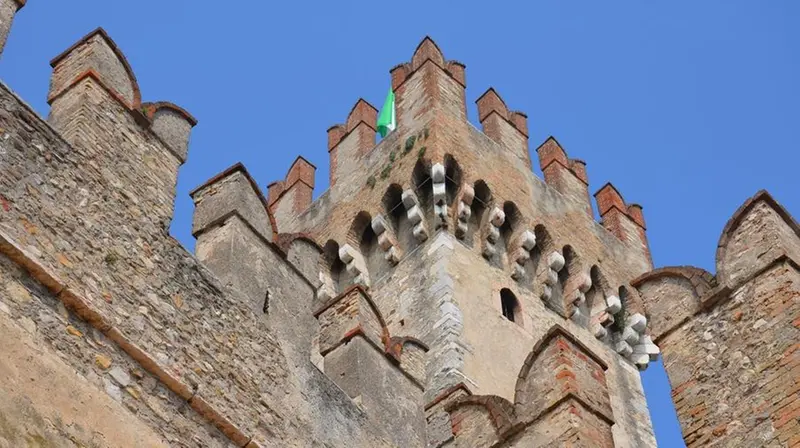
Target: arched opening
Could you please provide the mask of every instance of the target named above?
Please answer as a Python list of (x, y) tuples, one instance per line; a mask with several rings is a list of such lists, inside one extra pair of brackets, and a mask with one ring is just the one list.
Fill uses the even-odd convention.
[(500, 290), (501, 307), (501, 311), (504, 317), (510, 321), (521, 325), (522, 315), (519, 301), (510, 289), (504, 288)]
[(503, 224), (500, 228), (500, 235), (501, 237), (498, 246), (498, 253), (501, 259), (501, 263), (506, 265), (508, 261), (508, 250), (511, 246), (515, 234), (519, 228), (522, 218), (518, 208), (512, 201), (506, 201), (503, 206), (503, 211), (505, 215), (505, 220)]
[(576, 297), (570, 295), (575, 292), (567, 289), (571, 288), (570, 279), (573, 273), (577, 273), (577, 257), (571, 246), (567, 245), (562, 248), (562, 255), (565, 261), (564, 265), (557, 275), (557, 281), (553, 288), (553, 292), (552, 296), (554, 302), (559, 304), (561, 310), (571, 310), (570, 302)]
[(416, 241), (413, 237), (412, 227), (408, 219), (405, 207), (402, 203), (402, 194), (403, 190), (401, 186), (397, 184), (391, 184), (384, 194), (382, 202), (384, 213), (384, 217), (394, 233), (399, 243), (402, 248), (413, 248)]
[(461, 187), (462, 179), (462, 171), (456, 160), (449, 154), (444, 157), (445, 176), (446, 198), (447, 206), (453, 206), (457, 193)]
[(536, 244), (531, 251), (531, 260), (528, 262), (530, 267), (526, 273), (531, 282), (535, 279), (539, 277), (541, 271), (550, 268), (542, 262), (542, 258), (553, 250), (553, 242), (547, 229), (542, 224), (538, 224), (533, 229), (533, 236), (536, 237)]
[(481, 227), (485, 220), (485, 216), (492, 200), (491, 190), (483, 180), (479, 180), (474, 183), (473, 187), (475, 195), (471, 207), (471, 214), (468, 223), (468, 229), (467, 234), (464, 239), (465, 243), (471, 246), (476, 243), (474, 242), (480, 239), (481, 233)]
[(590, 277), (592, 284), (588, 291), (585, 294), (585, 301), (579, 308), (581, 312), (581, 318), (578, 323), (586, 328), (590, 324), (592, 317), (603, 311), (606, 308), (605, 299), (607, 288), (606, 282), (599, 269), (595, 264), (590, 270)]
[(333, 240), (329, 240), (325, 245), (323, 249), (323, 254), (320, 260), (320, 270), (322, 285), (321, 287), (326, 288), (331, 296), (334, 297), (341, 293), (348, 281), (346, 267), (339, 257), (339, 244)]
[(418, 159), (412, 173), (412, 181), (414, 189), (419, 201), (419, 205), (423, 213), (427, 220), (431, 219), (433, 213), (432, 194), (433, 184), (430, 176), (431, 172), (431, 164), (427, 161), (423, 159)]
[(384, 212), (384, 217), (390, 225), (393, 231), (397, 234), (399, 231), (399, 226), (400, 222), (406, 215), (402, 202), (402, 187), (397, 184), (391, 184), (387, 189), (382, 198), (382, 204)]
[(365, 268), (370, 279), (376, 279), (381, 273), (384, 263), (384, 259), (377, 241), (377, 237), (371, 225), (371, 217), (369, 213), (362, 211), (356, 217), (351, 225), (348, 235), (348, 241), (351, 246), (358, 249), (364, 260)]

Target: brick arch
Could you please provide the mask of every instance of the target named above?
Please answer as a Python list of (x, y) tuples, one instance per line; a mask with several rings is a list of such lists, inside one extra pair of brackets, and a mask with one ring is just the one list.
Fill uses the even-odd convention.
[[(494, 395), (465, 395), (449, 403), (445, 406), (445, 410), (450, 414), (454, 433), (458, 437), (460, 430), (460, 424), (470, 413), (472, 418), (476, 417), (480, 418), (480, 413), (485, 413), (498, 441), (505, 439), (508, 434), (512, 432), (516, 422), (516, 415), (514, 404), (504, 398)], [(476, 410), (478, 415), (470, 412), (472, 409)]]
[(642, 302), (649, 327), (656, 338), (696, 312), (700, 309), (702, 298), (717, 287), (715, 278), (705, 270), (690, 266), (677, 266), (660, 268), (647, 273), (635, 279), (630, 283), (638, 292)]
[[(800, 258), (800, 226), (788, 212), (766, 190), (761, 190), (739, 207), (726, 224), (719, 239), (716, 254), (716, 277), (719, 284), (734, 288), (748, 273), (753, 273), (787, 251)], [(749, 220), (759, 222), (758, 230), (744, 229), (739, 233), (740, 239), (735, 237), (742, 224)], [(767, 216), (757, 210), (761, 204), (765, 205), (773, 217)], [(727, 253), (734, 248), (734, 254)]]
[(361, 211), (356, 215), (351, 224), (347, 234), (347, 241), (352, 247), (357, 248), (361, 245), (362, 239), (366, 231), (371, 228), (371, 215), (365, 211)]
[(407, 346), (415, 347), (427, 353), (430, 349), (428, 345), (416, 338), (408, 336), (398, 337), (400, 336), (393, 336), (386, 341), (386, 353), (390, 355), (397, 360), (400, 361), (403, 353)]
[(310, 234), (300, 232), (298, 233), (281, 233), (277, 235), (275, 242), (278, 247), (284, 254), (288, 254), (291, 247), (296, 241), (304, 241), (314, 247), (321, 252), (323, 252), (323, 247), (318, 244)]
[(144, 114), (152, 121), (155, 115), (158, 110), (165, 109), (171, 110), (181, 116), (192, 126), (196, 126), (198, 122), (195, 117), (183, 108), (171, 102), (163, 101), (153, 102), (142, 103), (141, 106)]

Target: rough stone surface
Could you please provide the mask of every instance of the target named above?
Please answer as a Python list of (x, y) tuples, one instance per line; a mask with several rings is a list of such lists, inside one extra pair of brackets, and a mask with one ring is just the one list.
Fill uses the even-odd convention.
[[(42, 120), (4, 85), (0, 85), (0, 324), (5, 343), (0, 351), (0, 445), (16, 446), (34, 439), (44, 446), (138, 446), (361, 447), (530, 446), (653, 447), (655, 441), (638, 371), (663, 349), (687, 443), (699, 446), (714, 440), (729, 446), (793, 444), (797, 441), (796, 371), (798, 226), (767, 196), (756, 197), (737, 212), (721, 238), (716, 276), (690, 269), (647, 272), (652, 268), (640, 206), (626, 203), (610, 183), (596, 194), (602, 222), (592, 219), (586, 164), (567, 155), (552, 137), (537, 150), (545, 180), (531, 173), (525, 114), (511, 111), (493, 89), (478, 101), (482, 133), (466, 120), (464, 64), (446, 59), (433, 41), (425, 38), (409, 61), (391, 70), (399, 127), (375, 146), (375, 107), (358, 100), (344, 123), (330, 128), (331, 188), (312, 203), (314, 166), (299, 157), (284, 179), (270, 185), (267, 199), (242, 165), (235, 165), (194, 190), (196, 257), (168, 235), (179, 166), (184, 162), (192, 122), (172, 107), (142, 110), (139, 88), (123, 54), (103, 31), (98, 29), (54, 61), (49, 119)], [(7, 25), (9, 2), (0, 0), (0, 22)], [(720, 404), (751, 396), (751, 407)], [(620, 297), (610, 316), (606, 297)]]
[(800, 235), (796, 222), (766, 192), (761, 192), (745, 203), (731, 219), (723, 232), (717, 254), (717, 273), (715, 277), (697, 268), (685, 267), (661, 268), (634, 281), (649, 313), (653, 318), (656, 341), (662, 352), (685, 441), (688, 447), (715, 446), (748, 446), (779, 447), (800, 445), (800, 355), (800, 271), (797, 260)]

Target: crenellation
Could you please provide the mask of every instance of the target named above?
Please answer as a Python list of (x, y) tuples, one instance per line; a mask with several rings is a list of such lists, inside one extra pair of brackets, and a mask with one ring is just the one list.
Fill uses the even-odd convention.
[(536, 149), (539, 158), (540, 168), (543, 174), (545, 182), (564, 195), (580, 204), (591, 217), (593, 214), (588, 189), (589, 182), (585, 162), (577, 159), (570, 159), (566, 152), (556, 139), (551, 136)]
[[(377, 108), (357, 100), (344, 123), (329, 127), (330, 189), (313, 200), (316, 167), (298, 156), (283, 179), (269, 184), (267, 198), (241, 163), (232, 166), (192, 191), (195, 257), (169, 235), (178, 169), (186, 160), (194, 116), (170, 102), (143, 102), (135, 76), (121, 51), (103, 30), (98, 28), (53, 60), (47, 123), (0, 85), (0, 146), (0, 215), (0, 321), (15, 372), (27, 358), (36, 377), (67, 386), (81, 401), (76, 407), (65, 406), (63, 389), (54, 390), (52, 403), (18, 374), (0, 368), (0, 392), (14, 398), (0, 404), (0, 418), (17, 425), (29, 415), (42, 416), (51, 426), (28, 431), (58, 445), (66, 436), (90, 446), (93, 431), (121, 427), (106, 441), (144, 445), (421, 447), (656, 446), (638, 372), (663, 353), (687, 444), (744, 446), (758, 440), (779, 444), (796, 438), (792, 400), (799, 397), (790, 379), (796, 359), (800, 226), (764, 191), (745, 203), (727, 225), (718, 245), (716, 275), (691, 267), (652, 269), (642, 206), (627, 203), (611, 183), (595, 193), (601, 224), (594, 221), (585, 161), (571, 158), (552, 136), (537, 149), (544, 180), (533, 175), (528, 148), (528, 116), (510, 109), (493, 88), (476, 100), (483, 133), (467, 122), (465, 65), (446, 58), (431, 38), (423, 38), (410, 60), (391, 69), (398, 127), (376, 145)], [(0, 0), (0, 21), (10, 24), (9, 11), (25, 3)], [(8, 375), (26, 386), (4, 389)], [(9, 439), (0, 427), (0, 440), (23, 441), (21, 431)], [(753, 405), (720, 405), (743, 400)], [(749, 417), (765, 413), (765, 423)], [(92, 421), (102, 408), (105, 420)]]
[(357, 169), (359, 160), (375, 147), (377, 133), (376, 126), (378, 110), (363, 99), (359, 99), (348, 114), (345, 124), (341, 125), (335, 125), (328, 129), (328, 148), (330, 160), (330, 184), (332, 188), (338, 181)]
[(490, 88), (476, 100), (478, 112), (478, 118), (486, 135), (510, 151), (530, 168), (531, 162), (528, 147), (528, 135), (527, 116), (521, 112), (511, 112), (494, 88)]
[(650, 259), (649, 244), (645, 233), (644, 220), (641, 206), (637, 204), (627, 205), (619, 192), (610, 182), (602, 187), (595, 194), (602, 225), (621, 240), (634, 244), (638, 243), (641, 251)]
[(311, 205), (315, 181), (315, 175), (316, 167), (302, 156), (298, 156), (290, 167), (284, 180), (274, 182), (268, 185), (268, 208), (280, 228), (290, 228), (293, 220)]

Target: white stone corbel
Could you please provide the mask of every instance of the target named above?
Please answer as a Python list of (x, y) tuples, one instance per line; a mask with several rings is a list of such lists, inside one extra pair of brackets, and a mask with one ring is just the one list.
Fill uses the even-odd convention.
[(530, 258), (530, 252), (535, 246), (535, 236), (533, 232), (527, 230), (519, 236), (517, 243), (518, 247), (512, 257), (515, 262), (512, 272), (512, 278), (517, 281), (523, 278), (525, 273), (524, 266)]
[(596, 339), (601, 339), (607, 336), (607, 331), (605, 327), (599, 323), (596, 323), (593, 327), (593, 333)]
[(623, 340), (616, 343), (614, 348), (616, 352), (622, 356), (627, 358), (631, 355), (633, 351), (631, 347), (627, 342)]
[(385, 252), (384, 257), (390, 264), (395, 265), (397, 264), (402, 256), (402, 252), (397, 245), (397, 240), (392, 230), (390, 229), (383, 216), (379, 215), (372, 218), (371, 226), (378, 238), (379, 247)]
[(626, 326), (630, 326), (631, 328), (639, 333), (643, 333), (646, 327), (647, 321), (646, 317), (638, 313), (636, 313), (626, 318)]
[(424, 216), (419, 206), (419, 202), (416, 196), (412, 190), (407, 190), (402, 193), (401, 199), (406, 210), (409, 221), (413, 227), (412, 232), (415, 239), (420, 243), (425, 241), (428, 237), (427, 227)]
[(370, 285), (369, 275), (366, 268), (366, 264), (361, 253), (357, 252), (350, 244), (346, 244), (339, 249), (339, 259), (346, 265), (346, 269), (354, 278), (353, 283), (368, 286)]
[(497, 252), (495, 245), (499, 239), (500, 232), (499, 229), (505, 221), (505, 213), (500, 209), (495, 206), (490, 213), (489, 218), (487, 235), (484, 243), (483, 256), (488, 259), (493, 257)]
[(654, 343), (649, 335), (642, 335), (639, 340), (639, 342), (633, 349), (633, 354), (643, 354), (647, 355), (650, 361), (656, 361), (660, 353), (660, 348)]
[(553, 251), (548, 257), (547, 261), (550, 269), (556, 272), (558, 272), (563, 268), (565, 264), (565, 260), (562, 254), (557, 251)]
[(468, 222), (471, 216), (471, 207), (474, 200), (474, 188), (471, 186), (466, 184), (462, 187), (462, 191), (457, 210), (457, 220), (456, 237), (462, 240), (466, 236), (468, 229)]
[(616, 296), (612, 295), (606, 298), (606, 310), (609, 314), (613, 315), (618, 313), (622, 308), (622, 304), (620, 298)]

